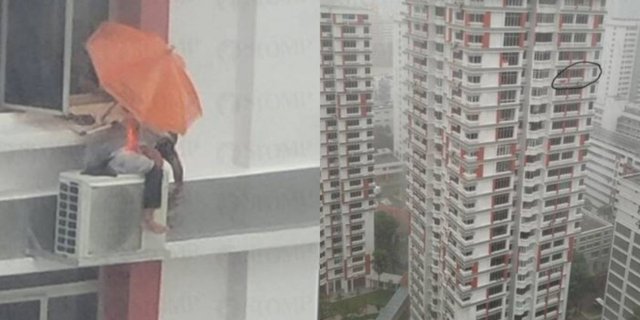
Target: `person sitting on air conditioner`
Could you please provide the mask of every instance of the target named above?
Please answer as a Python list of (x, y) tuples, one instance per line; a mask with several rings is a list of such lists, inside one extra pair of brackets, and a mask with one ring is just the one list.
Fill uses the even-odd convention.
[(89, 144), (85, 157), (87, 167), (86, 174), (115, 176), (119, 174), (140, 174), (145, 176), (143, 199), (143, 213), (142, 226), (155, 233), (164, 233), (168, 230), (166, 226), (155, 221), (154, 216), (155, 211), (161, 207), (162, 199), (163, 164), (165, 160), (172, 166), (175, 183), (175, 188), (172, 193), (172, 202), (176, 199), (182, 188), (183, 172), (181, 162), (175, 149), (177, 135), (158, 133), (141, 127), (131, 116), (127, 115), (121, 122), (114, 122), (111, 128), (97, 135), (94, 142)]

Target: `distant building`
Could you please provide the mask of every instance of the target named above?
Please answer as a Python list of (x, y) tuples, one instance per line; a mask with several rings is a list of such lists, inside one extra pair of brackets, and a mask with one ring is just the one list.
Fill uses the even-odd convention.
[(614, 234), (605, 298), (603, 313), (603, 320), (633, 319), (633, 313), (640, 309), (640, 174), (636, 173), (625, 177), (620, 183), (616, 206), (616, 216), (614, 228)]
[(399, 174), (403, 173), (404, 169), (404, 165), (402, 161), (397, 159), (394, 155), (390, 149), (379, 149), (374, 157), (375, 163), (375, 170), (374, 170), (376, 177), (385, 177), (389, 175), (395, 174)]
[(609, 258), (612, 242), (613, 228), (612, 224), (597, 216), (589, 213), (585, 213), (583, 218), (581, 231), (576, 238), (576, 252), (583, 255), (587, 263), (590, 273), (597, 274), (606, 273), (609, 265)]
[(322, 79), (321, 84), (321, 194), (320, 291), (325, 294), (349, 292), (371, 285), (367, 278), (371, 271), (371, 256), (374, 244), (373, 212), (376, 204), (374, 198), (374, 147), (372, 103), (373, 79), (371, 72), (371, 27), (370, 12), (366, 9), (338, 6), (322, 5), (320, 18), (321, 56)]
[(633, 171), (640, 169), (640, 141), (618, 133), (599, 128), (595, 128), (590, 138), (590, 145), (588, 150), (587, 163), (587, 173), (585, 181), (587, 198), (595, 210), (607, 205), (612, 205), (618, 187), (617, 182), (620, 177)]
[(393, 132), (394, 123), (393, 120), (393, 105), (380, 105), (373, 108), (373, 118), (374, 126), (379, 127), (386, 127)]
[(632, 138), (640, 140), (640, 105), (627, 105), (622, 113), (618, 118), (616, 127), (616, 131), (622, 134)]
[(615, 97), (621, 100), (634, 100), (638, 98), (639, 80), (637, 74), (640, 69), (640, 55), (636, 54), (638, 50), (640, 35), (640, 19), (625, 19), (617, 18), (613, 16), (606, 20), (604, 24), (605, 29), (602, 66), (603, 70), (603, 74), (600, 80), (599, 97)]
[[(406, 65), (408, 56), (405, 50), (407, 47), (407, 38), (403, 37), (405, 23), (402, 19), (394, 22), (393, 43), (393, 84), (392, 89), (393, 111), (393, 152), (397, 158), (404, 161), (408, 147), (407, 141), (408, 137), (408, 132), (406, 128), (407, 122), (407, 116), (408, 104), (404, 101), (407, 89), (405, 81), (407, 81), (407, 74)], [(406, 6), (402, 5), (397, 8), (397, 15), (402, 17), (402, 13), (406, 10)]]

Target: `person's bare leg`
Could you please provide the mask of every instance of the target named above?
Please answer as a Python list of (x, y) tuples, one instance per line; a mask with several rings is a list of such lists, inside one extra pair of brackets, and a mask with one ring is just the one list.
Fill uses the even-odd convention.
[(143, 227), (144, 227), (152, 232), (157, 234), (161, 234), (165, 233), (169, 230), (168, 227), (155, 221), (154, 216), (155, 209), (151, 208), (147, 208), (143, 209)]

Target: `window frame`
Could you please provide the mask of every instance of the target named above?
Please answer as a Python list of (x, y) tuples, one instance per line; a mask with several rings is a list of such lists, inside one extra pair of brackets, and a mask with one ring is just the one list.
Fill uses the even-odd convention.
[[(4, 110), (29, 111), (52, 115), (65, 115), (70, 113), (71, 109), (74, 105), (82, 105), (88, 103), (107, 102), (105, 98), (89, 93), (71, 94), (71, 82), (73, 63), (72, 59), (73, 49), (74, 15), (74, 0), (65, 0), (64, 25), (64, 34), (62, 72), (62, 96), (61, 105), (57, 106), (49, 105), (45, 106), (27, 105), (11, 103), (6, 102), (6, 96), (5, 85), (7, 77), (6, 70), (8, 43), (8, 36), (9, 2), (15, 0), (0, 0), (0, 70), (4, 70), (0, 74), (0, 110)], [(115, 13), (112, 8), (112, 4), (113, 0), (105, 0), (108, 6), (107, 21), (113, 20)]]

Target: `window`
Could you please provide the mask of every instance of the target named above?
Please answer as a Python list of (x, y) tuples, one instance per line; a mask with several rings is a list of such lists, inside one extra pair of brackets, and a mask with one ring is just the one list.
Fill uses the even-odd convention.
[(469, 35), (468, 38), (468, 42), (471, 43), (475, 43), (477, 44), (482, 43), (483, 39), (483, 35)]
[(439, 17), (444, 17), (445, 13), (445, 8), (443, 7), (436, 7), (435, 10), (435, 15)]
[(499, 103), (511, 103), (516, 101), (516, 90), (510, 90), (506, 91), (502, 91), (498, 92), (498, 99)]
[(510, 155), (511, 153), (511, 145), (509, 144), (498, 145), (496, 154), (497, 156)]
[(492, 197), (492, 201), (494, 205), (500, 205), (504, 204), (509, 203), (510, 197), (511, 196), (507, 193), (505, 194), (495, 195)]
[(553, 34), (554, 33), (536, 33), (535, 38), (535, 42), (538, 43), (547, 43), (552, 42)]
[[(85, 43), (90, 35), (95, 31), (102, 21), (108, 20), (109, 2), (104, 0), (76, 0), (74, 16), (69, 22), (71, 28), (67, 31), (65, 25), (68, 20), (65, 15), (65, 6), (69, 1), (44, 1), (36, 5), (32, 2), (24, 1), (12, 1), (8, 3), (6, 14), (9, 18), (7, 22), (7, 35), (5, 51), (5, 65), (0, 67), (5, 72), (3, 85), (5, 91), (4, 102), (11, 105), (62, 112), (69, 108), (69, 98), (78, 95), (93, 95), (99, 93), (99, 85), (94, 73), (90, 59), (84, 48)], [(64, 57), (67, 53), (71, 56), (70, 62), (66, 62)], [(70, 47), (65, 49), (65, 40), (70, 42)], [(66, 78), (63, 75), (68, 73), (70, 77)]]
[(511, 171), (511, 168), (512, 162), (508, 160), (504, 161), (500, 161), (496, 163), (496, 172), (498, 173)]
[(587, 24), (589, 16), (585, 14), (580, 14), (576, 15), (576, 24)]
[(574, 36), (573, 42), (579, 43), (583, 43), (586, 42), (586, 33), (575, 33)]
[(491, 267), (496, 266), (504, 264), (506, 260), (506, 258), (505, 256), (501, 256), (499, 257), (495, 257), (491, 258), (490, 265)]
[(512, 138), (514, 134), (514, 127), (502, 127), (496, 129), (496, 137), (497, 139), (501, 139)]
[(506, 249), (506, 240), (501, 240), (503, 241), (494, 242), (490, 244), (490, 252), (495, 252), (497, 251)]
[(473, 13), (469, 14), (469, 21), (473, 23), (480, 23), (484, 22), (484, 14), (476, 13)]
[(508, 64), (506, 65), (513, 66), (518, 65), (519, 61), (519, 53), (515, 52), (511, 52), (513, 53), (502, 53), (501, 56), (502, 62)]
[(467, 101), (470, 102), (479, 102), (479, 95), (468, 95), (467, 97)]
[(482, 56), (480, 55), (471, 55), (467, 57), (469, 58), (468, 59), (469, 63), (474, 64), (480, 64), (482, 61)]
[(547, 96), (548, 94), (548, 88), (546, 87), (540, 88), (534, 87), (533, 89), (532, 87), (531, 95), (535, 97)]
[(480, 83), (480, 81), (481, 77), (479, 75), (477, 75), (472, 76), (468, 76), (468, 81), (469, 83), (473, 83), (475, 84)]
[(355, 26), (342, 26), (342, 29), (341, 29), (343, 33), (355, 33), (356, 31), (356, 30)]
[(555, 15), (551, 13), (538, 13), (537, 16), (537, 22), (540, 23), (554, 23), (555, 19)]
[(499, 82), (503, 85), (516, 84), (518, 80), (518, 74), (517, 70), (512, 72), (501, 72), (499, 76), (500, 76)]
[[(503, 290), (503, 286), (502, 284), (498, 284), (500, 285), (493, 286), (487, 289), (487, 296), (491, 296), (502, 292)], [(498, 301), (500, 301), (499, 299)]]
[(501, 109), (503, 110), (498, 110), (498, 119), (501, 121), (507, 121), (514, 120), (515, 118), (515, 109)]
[(356, 46), (356, 41), (352, 40), (347, 40), (349, 41), (343, 41), (343, 47), (348, 48), (355, 48)]
[(343, 60), (346, 62), (353, 62), (357, 61), (357, 56), (352, 54), (348, 54), (350, 55), (345, 55), (343, 56)]
[(520, 33), (505, 33), (504, 36), (503, 46), (508, 47), (517, 46), (519, 45), (520, 37)]
[(534, 60), (537, 61), (546, 61), (551, 60), (551, 52), (549, 51), (536, 51), (534, 54)]
[(533, 78), (536, 79), (546, 79), (550, 77), (550, 70), (548, 69), (534, 69), (533, 72)]
[(358, 86), (358, 82), (356, 81), (345, 81), (344, 83), (344, 87), (347, 88), (357, 88)]
[(521, 14), (519, 13), (513, 13), (507, 12), (505, 15), (505, 26), (513, 26), (520, 27), (521, 25)]
[(505, 177), (503, 178), (494, 179), (493, 182), (493, 186), (494, 190), (502, 189), (511, 187), (510, 186), (510, 177)]

